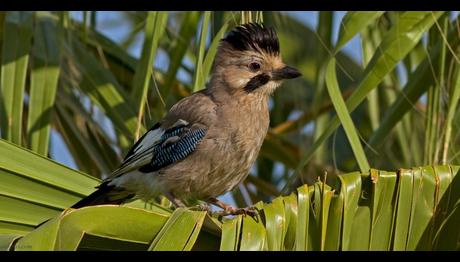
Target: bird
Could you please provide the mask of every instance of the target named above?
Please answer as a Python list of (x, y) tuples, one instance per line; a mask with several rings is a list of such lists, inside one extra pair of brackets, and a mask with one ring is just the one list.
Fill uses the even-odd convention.
[(219, 41), (211, 72), (210, 79), (204, 88), (182, 99), (170, 108), (166, 115), (141, 136), (125, 156), (120, 166), (98, 185), (96, 191), (74, 204), (71, 208), (78, 208), (95, 205), (113, 204), (119, 205), (137, 198), (148, 202), (162, 194), (177, 208), (186, 207), (186, 199), (197, 199), (205, 202), (208, 209), (210, 204), (222, 208), (221, 215), (253, 214), (253, 207), (236, 208), (216, 198), (234, 189), (247, 177), (252, 166), (255, 162), (269, 128), (269, 100), (274, 91), (280, 87), (284, 80), (296, 78), (302, 75), (299, 70), (284, 63), (281, 56), (279, 40), (274, 28), (261, 23), (249, 23), (236, 26)]

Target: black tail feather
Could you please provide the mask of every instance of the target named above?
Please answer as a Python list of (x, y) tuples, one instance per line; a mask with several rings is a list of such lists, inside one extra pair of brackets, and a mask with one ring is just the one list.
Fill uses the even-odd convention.
[(110, 204), (114, 204), (118, 205), (123, 203), (128, 199), (133, 197), (133, 194), (128, 194), (121, 189), (114, 186), (110, 186), (106, 184), (101, 184), (96, 191), (81, 200), (72, 206), (70, 208), (79, 208), (87, 206), (97, 205)]
[[(108, 204), (114, 204), (119, 205), (134, 197), (134, 194), (130, 194), (120, 188), (113, 186), (109, 186), (105, 183), (104, 183), (97, 187), (97, 190), (88, 196), (82, 199), (70, 207), (76, 209), (87, 206), (99, 205)], [(48, 219), (35, 226), (36, 229), (45, 223), (51, 219)]]

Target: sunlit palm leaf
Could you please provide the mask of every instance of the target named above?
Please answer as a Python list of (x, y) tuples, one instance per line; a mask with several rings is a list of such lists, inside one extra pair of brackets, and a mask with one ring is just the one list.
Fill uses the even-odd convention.
[(41, 154), (46, 156), (48, 152), (49, 139), (51, 123), (52, 109), (58, 85), (58, 80), (60, 71), (61, 47), (63, 39), (63, 32), (61, 27), (54, 21), (54, 17), (47, 12), (37, 12), (36, 15), (37, 24), (35, 28), (34, 39), (34, 45), (32, 51), (32, 58), (31, 83), (29, 100), (28, 127), (28, 142), (31, 149)]
[(0, 125), (2, 132), (2, 137), (18, 144), (22, 144), (22, 121), (23, 105), (26, 76), (33, 29), (32, 25), (33, 19), (33, 12), (16, 12), (8, 12), (5, 19), (3, 27), (3, 37), (0, 79), (0, 119), (1, 117)]

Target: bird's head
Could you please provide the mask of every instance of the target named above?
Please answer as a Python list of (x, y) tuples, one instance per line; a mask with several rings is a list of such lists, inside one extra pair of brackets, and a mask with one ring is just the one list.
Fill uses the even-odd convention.
[(301, 73), (296, 69), (285, 64), (281, 59), (279, 41), (274, 29), (260, 24), (248, 23), (237, 27), (228, 33), (220, 42), (214, 63), (213, 75), (221, 81), (225, 83), (225, 88), (232, 92), (242, 92), (256, 94), (269, 95), (281, 84), (283, 80), (295, 78), (301, 76)]

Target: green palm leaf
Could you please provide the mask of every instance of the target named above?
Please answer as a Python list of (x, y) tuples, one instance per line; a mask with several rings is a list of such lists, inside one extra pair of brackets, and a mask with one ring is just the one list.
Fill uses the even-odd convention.
[[(457, 174), (460, 162), (459, 55), (458, 13), (430, 11), (314, 12), (209, 11), (203, 12), (0, 12), (0, 136), (0, 250), (378, 250), (459, 250), (460, 178)], [(299, 69), (304, 76), (295, 80), (285, 81), (270, 99), (270, 127), (256, 164), (247, 180), (229, 195), (239, 207), (254, 204), (259, 211), (257, 216), (218, 217), (192, 208), (174, 209), (167, 199), (161, 197), (148, 203), (138, 200), (119, 206), (94, 206), (76, 210), (69, 207), (87, 194), (117, 167), (136, 138), (162, 117), (172, 105), (192, 92), (204, 88), (210, 77), (219, 42), (232, 26), (249, 21), (261, 22), (274, 27), (279, 37), (283, 62)], [(79, 169), (75, 170), (54, 161), (62, 161)]]

